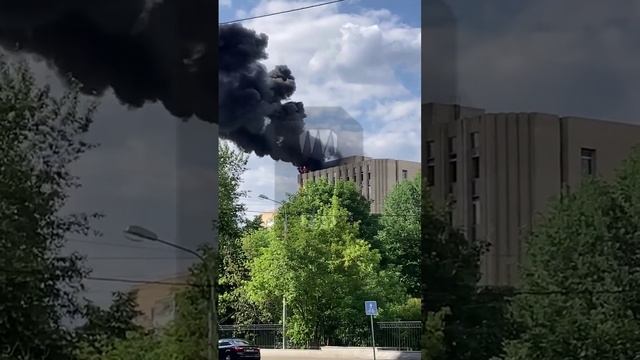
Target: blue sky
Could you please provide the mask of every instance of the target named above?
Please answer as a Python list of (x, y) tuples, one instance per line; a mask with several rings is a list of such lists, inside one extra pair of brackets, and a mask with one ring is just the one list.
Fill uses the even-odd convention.
[[(364, 131), (364, 155), (376, 158), (393, 158), (420, 161), (420, 26), (421, 20), (420, 1), (347, 0), (340, 3), (243, 22), (244, 26), (269, 35), (268, 58), (264, 63), (268, 68), (281, 64), (288, 65), (296, 78), (297, 90), (291, 100), (301, 101), (307, 106), (340, 106), (360, 123)], [(251, 155), (243, 187), (251, 194), (244, 202), (252, 212), (272, 209), (273, 205), (257, 198), (258, 193), (273, 196), (277, 176), (275, 162), (268, 158), (260, 158)], [(247, 0), (220, 1), (220, 22), (228, 21), (302, 7), (323, 2), (316, 0), (275, 0), (269, 1)]]

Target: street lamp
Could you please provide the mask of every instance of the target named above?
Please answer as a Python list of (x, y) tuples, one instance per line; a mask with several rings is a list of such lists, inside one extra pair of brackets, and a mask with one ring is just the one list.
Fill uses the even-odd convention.
[[(215, 285), (214, 281), (215, 277), (215, 263), (208, 269), (209, 273), (208, 279), (209, 293), (209, 300), (210, 304), (209, 308), (208, 325), (208, 360), (218, 360), (218, 352), (213, 350), (214, 340), (217, 336), (217, 326), (213, 326), (217, 323), (217, 314), (215, 300)], [(205, 258), (195, 251), (181, 246), (177, 244), (160, 239), (155, 233), (145, 228), (139, 226), (131, 225), (124, 231), (125, 237), (132, 241), (140, 242), (145, 240), (157, 242), (193, 255), (203, 262), (203, 266), (208, 266)]]
[[(282, 309), (282, 322), (283, 344), (283, 349), (286, 349), (286, 297), (283, 292)], [(287, 218), (286, 209), (282, 207), (284, 218), (284, 240), (286, 243), (287, 231), (287, 222), (288, 222)], [(271, 201), (280, 205), (284, 203), (270, 198), (263, 194), (260, 194), (258, 197), (265, 200)]]

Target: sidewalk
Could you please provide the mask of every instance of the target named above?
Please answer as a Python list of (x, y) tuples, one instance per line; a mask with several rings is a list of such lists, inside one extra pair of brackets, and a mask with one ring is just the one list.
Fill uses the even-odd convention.
[[(324, 359), (342, 359), (365, 360), (373, 359), (373, 348), (351, 347), (323, 347), (319, 350), (273, 349), (261, 349), (262, 360), (293, 359), (317, 360)], [(402, 351), (382, 350), (376, 349), (376, 360), (420, 360), (420, 351), (410, 352)]]

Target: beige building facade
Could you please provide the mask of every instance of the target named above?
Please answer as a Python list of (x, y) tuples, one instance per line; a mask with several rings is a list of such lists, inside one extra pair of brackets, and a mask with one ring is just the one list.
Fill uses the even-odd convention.
[(146, 329), (156, 329), (164, 327), (175, 318), (175, 296), (177, 292), (183, 290), (187, 285), (189, 278), (189, 274), (184, 274), (176, 277), (162, 280), (155, 283), (144, 284), (133, 287), (132, 290), (137, 291), (137, 296), (138, 310), (142, 313), (135, 322)]
[(452, 208), (450, 221), (464, 230), (468, 237), (488, 241), (491, 245), (489, 252), (481, 259), (482, 285), (516, 285), (518, 281), (518, 266), (523, 260), (525, 239), (539, 215), (545, 211), (551, 199), (559, 195), (564, 187), (570, 189), (579, 185), (584, 176), (592, 175), (610, 178), (635, 145), (640, 144), (640, 126), (607, 121), (538, 113), (487, 113), (482, 109), (440, 104), (425, 104), (423, 110), (424, 119), (422, 156), (424, 178), (430, 184), (433, 200), (442, 204), (451, 200)]
[(309, 181), (324, 180), (335, 183), (337, 181), (350, 181), (354, 182), (361, 193), (367, 200), (371, 201), (371, 212), (375, 214), (379, 214), (383, 212), (384, 206), (384, 200), (387, 195), (399, 182), (412, 179), (419, 173), (421, 165), (417, 162), (389, 159), (374, 159), (362, 156), (351, 156), (339, 160), (324, 169), (300, 174), (298, 177), (298, 183), (300, 187)]

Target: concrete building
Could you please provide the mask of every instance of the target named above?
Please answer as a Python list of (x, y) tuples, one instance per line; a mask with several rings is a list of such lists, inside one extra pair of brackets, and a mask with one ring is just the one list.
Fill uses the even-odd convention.
[(540, 213), (545, 211), (550, 200), (560, 194), (561, 190), (575, 188), (586, 174), (610, 178), (634, 146), (640, 144), (640, 126), (606, 121), (538, 113), (486, 113), (481, 109), (431, 103), (423, 105), (423, 173), (432, 190), (433, 200), (442, 204), (448, 199), (453, 203), (450, 221), (464, 230), (470, 238), (485, 240), (491, 243), (491, 249), (482, 260), (483, 285), (515, 285), (518, 281), (517, 268), (524, 254), (524, 240)]
[(261, 222), (262, 226), (266, 228), (269, 228), (273, 226), (275, 218), (276, 210), (272, 211), (264, 212), (260, 214)]
[(393, 189), (395, 185), (402, 181), (414, 178), (420, 170), (420, 163), (410, 161), (387, 159), (374, 159), (362, 156), (353, 156), (340, 159), (328, 164), (325, 169), (299, 174), (298, 179), (299, 186), (303, 186), (306, 182), (324, 179), (330, 182), (334, 182), (338, 180), (347, 181), (353, 181), (366, 199), (371, 201), (371, 212), (377, 214), (382, 213), (384, 208), (384, 200), (387, 194)]
[(137, 292), (137, 297), (138, 309), (142, 314), (135, 322), (147, 329), (155, 329), (162, 328), (175, 318), (175, 296), (177, 292), (185, 288), (189, 278), (189, 274), (184, 274), (168, 279), (164, 279), (155, 283), (144, 284), (131, 288)]

